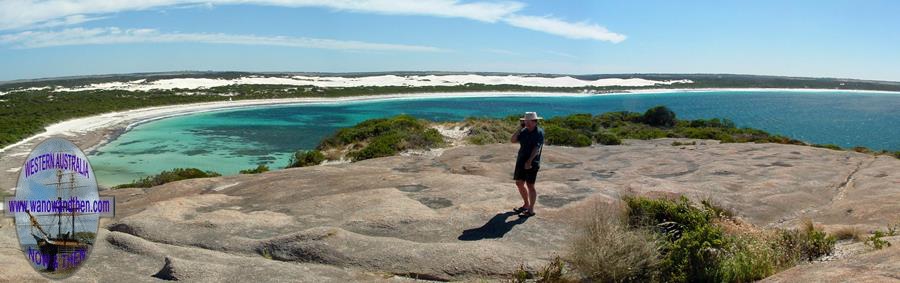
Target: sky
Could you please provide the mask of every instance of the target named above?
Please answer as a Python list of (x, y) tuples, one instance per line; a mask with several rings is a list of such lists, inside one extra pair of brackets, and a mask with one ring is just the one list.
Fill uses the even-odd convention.
[(755, 1), (543, 1), (371, 0), (367, 1), (323, 0), (53, 0), (0, 0), (0, 81), (63, 76), (142, 72), (185, 71), (351, 72), (414, 71), (505, 72), (576, 74), (643, 73), (721, 73), (849, 78), (900, 81), (900, 1), (885, 0)]

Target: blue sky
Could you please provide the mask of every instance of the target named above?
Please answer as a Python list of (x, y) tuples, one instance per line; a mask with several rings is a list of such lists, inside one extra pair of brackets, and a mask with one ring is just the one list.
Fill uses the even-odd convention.
[(900, 16), (900, 1), (483, 1), (425, 0), (412, 1), (232, 0), (29, 1), (25, 0), (1, 0), (0, 13), (0, 80), (95, 74), (189, 70), (358, 72), (363, 71), (485, 71), (581, 74), (606, 73), (726, 73), (852, 78), (900, 81)]

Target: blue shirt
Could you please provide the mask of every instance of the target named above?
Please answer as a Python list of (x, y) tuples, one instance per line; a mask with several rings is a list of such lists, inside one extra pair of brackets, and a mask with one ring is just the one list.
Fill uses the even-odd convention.
[(516, 163), (517, 165), (522, 164), (530, 157), (535, 148), (539, 149), (538, 153), (532, 161), (532, 166), (535, 167), (539, 166), (541, 154), (540, 148), (541, 148), (544, 142), (544, 133), (543, 129), (539, 127), (535, 127), (535, 130), (530, 131), (526, 128), (522, 128), (518, 136), (518, 141), (520, 145), (518, 152)]

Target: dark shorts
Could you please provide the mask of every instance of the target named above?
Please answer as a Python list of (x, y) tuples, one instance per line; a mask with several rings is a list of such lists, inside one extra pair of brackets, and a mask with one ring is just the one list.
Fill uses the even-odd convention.
[(539, 166), (532, 166), (532, 168), (528, 170), (524, 169), (524, 164), (515, 166), (514, 176), (513, 180), (523, 180), (527, 183), (535, 183), (538, 170), (539, 170)]

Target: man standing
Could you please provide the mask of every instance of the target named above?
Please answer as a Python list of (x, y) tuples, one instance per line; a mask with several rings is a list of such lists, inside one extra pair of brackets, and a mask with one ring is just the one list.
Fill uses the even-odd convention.
[(537, 127), (539, 122), (542, 118), (538, 116), (536, 112), (526, 112), (523, 118), (520, 118), (520, 128), (511, 136), (511, 142), (520, 144), (516, 161), (514, 173), (514, 179), (524, 202), (524, 206), (514, 209), (514, 212), (519, 213), (520, 217), (529, 217), (535, 215), (534, 206), (536, 199), (536, 192), (535, 187), (536, 175), (539, 169), (540, 158), (542, 146), (544, 142), (544, 133), (542, 129)]

